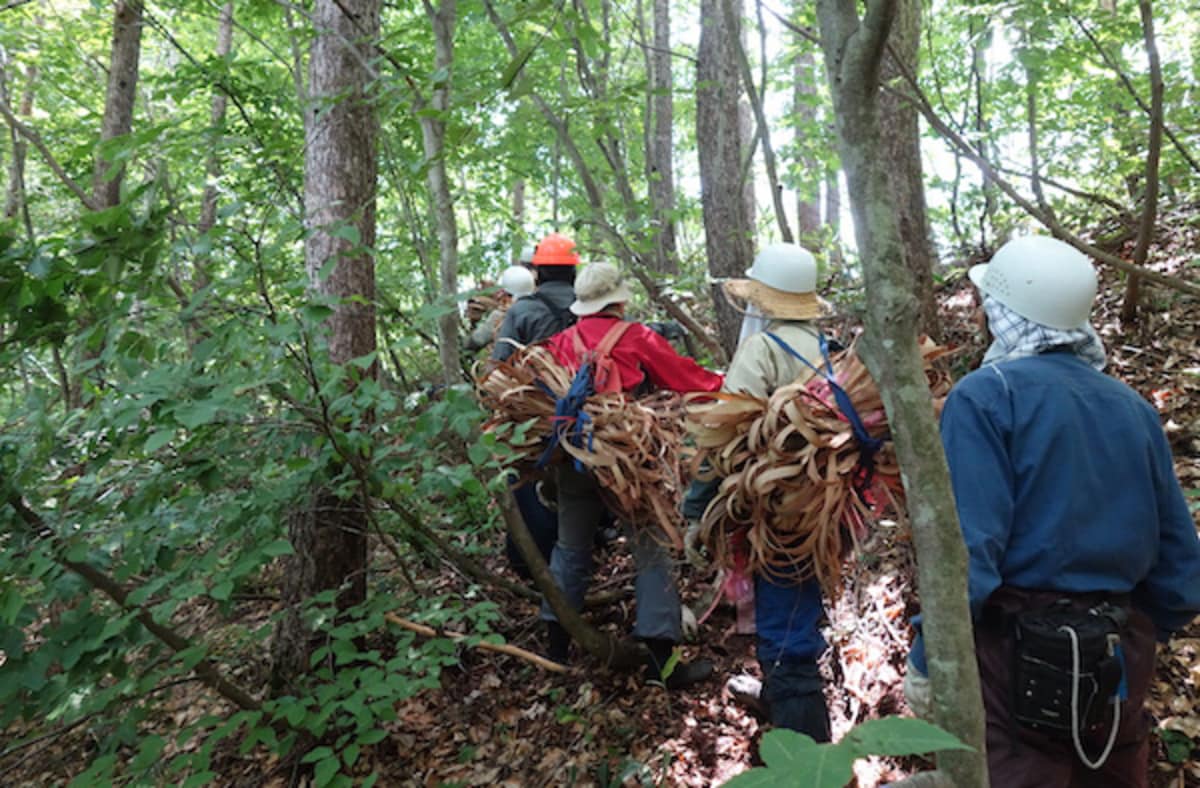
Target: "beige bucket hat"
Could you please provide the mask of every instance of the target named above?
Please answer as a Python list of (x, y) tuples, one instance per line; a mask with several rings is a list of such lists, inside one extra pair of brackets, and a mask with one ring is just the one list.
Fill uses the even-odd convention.
[(570, 311), (576, 315), (583, 316), (596, 314), (611, 304), (628, 302), (632, 297), (632, 292), (624, 280), (620, 271), (616, 265), (606, 262), (597, 262), (586, 265), (579, 274), (574, 286), (576, 299), (570, 306)]

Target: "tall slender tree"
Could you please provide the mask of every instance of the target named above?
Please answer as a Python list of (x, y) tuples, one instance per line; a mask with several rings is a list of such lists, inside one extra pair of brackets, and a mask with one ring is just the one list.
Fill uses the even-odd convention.
[[(346, 366), (349, 386), (378, 374), (375, 363), (363, 370), (348, 363), (376, 349), (375, 282), (376, 185), (378, 122), (369, 87), (374, 78), (369, 69), (380, 28), (380, 0), (317, 0), (313, 10), (314, 35), (310, 51), (305, 156), (306, 267), (314, 292), (334, 300), (335, 308), (325, 327), (330, 362)], [(304, 601), (322, 590), (337, 590), (338, 609), (348, 608), (366, 598), (368, 501), (361, 497), (343, 501), (325, 486), (313, 491), (307, 506), (297, 509), (288, 528), (294, 551), (291, 568), (285, 576), (284, 598), (288, 611), (278, 628), (274, 651), (277, 683), (286, 683), (307, 669), (311, 637), (299, 613)], [(330, 474), (346, 472), (344, 467), (331, 467)]]
[(433, 199), (439, 245), (439, 292), (445, 303), (445, 312), (438, 318), (438, 338), (443, 380), (449, 386), (462, 380), (458, 310), (449, 308), (455, 303), (458, 286), (458, 229), (446, 158), (446, 132), (454, 53), (454, 31), (457, 13), (456, 0), (439, 0), (437, 7), (427, 0), (423, 4), (434, 32), (435, 50), (434, 77), (431, 97), (427, 101), (415, 87), (417, 98), (415, 103), (421, 125), (427, 171), (426, 178)]
[[(701, 197), (709, 273), (716, 278), (742, 276), (751, 263), (753, 255), (752, 226), (745, 200), (736, 198), (744, 194), (743, 159), (745, 148), (739, 114), (741, 84), (735, 37), (740, 35), (740, 25), (730, 26), (728, 19), (741, 20), (742, 3), (732, 2), (731, 14), (726, 15), (723, 0), (702, 0), (700, 9), (701, 29), (698, 53), (696, 110), (697, 118), (697, 143), (700, 167)], [(741, 315), (726, 301), (715, 284), (712, 289), (718, 320), (721, 345), (730, 357), (736, 347)]]
[[(933, 268), (935, 257), (927, 214), (920, 144), (919, 114), (915, 107), (897, 91), (886, 91), (881, 96), (882, 122), (889, 132), (883, 138), (885, 155), (889, 164), (888, 173), (902, 241), (906, 249), (905, 260), (912, 274), (919, 308), (918, 325), (921, 333), (940, 338), (941, 329), (933, 289)], [(889, 54), (882, 66), (882, 81), (901, 86), (900, 67), (916, 74), (920, 47), (922, 0), (900, 0), (889, 40)]]
[(674, 216), (675, 202), (673, 128), (674, 121), (671, 34), (669, 0), (653, 0), (653, 46), (651, 50), (652, 122), (646, 159), (650, 198), (655, 220), (655, 253), (652, 258), (654, 270), (667, 273), (678, 272)]
[[(114, 6), (112, 39), (105, 104), (100, 136), (100, 145), (131, 132), (137, 90), (143, 21), (143, 0), (117, 0)], [(110, 160), (101, 146), (96, 152), (92, 185), (92, 198), (97, 208), (108, 208), (119, 204), (124, 165)]]
[(987, 785), (984, 755), (984, 718), (967, 595), (967, 552), (960, 533), (948, 472), (917, 343), (919, 318), (914, 297), (913, 271), (908, 266), (889, 180), (880, 117), (881, 68), (888, 36), (898, 5), (897, 0), (870, 0), (861, 20), (855, 0), (818, 0), (821, 39), (833, 99), (841, 159), (845, 169), (870, 308), (865, 319), (864, 353), (880, 386), (901, 467), (916, 546), (934, 700), (934, 720), (976, 749), (972, 752), (940, 755), (939, 768), (960, 788)]

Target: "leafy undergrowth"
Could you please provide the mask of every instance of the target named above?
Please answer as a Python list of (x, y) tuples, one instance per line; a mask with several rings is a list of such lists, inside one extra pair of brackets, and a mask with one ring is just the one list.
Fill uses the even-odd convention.
[[(724, 692), (724, 679), (741, 672), (758, 675), (751, 637), (734, 634), (732, 610), (723, 604), (704, 624), (699, 642), (686, 645), (685, 657), (713, 659), (717, 675), (702, 686), (674, 695), (580, 658), (569, 675), (553, 675), (519, 659), (462, 648), (456, 664), (443, 671), (439, 685), (400, 703), (382, 741), (365, 748), (351, 770), (360, 777), (378, 774), (377, 785), (645, 785), (714, 786), (751, 766), (763, 726)], [(900, 683), (910, 634), (912, 555), (901, 527), (881, 528), (847, 575), (847, 591), (831, 612), (827, 635), (832, 647), (824, 666), (835, 737), (863, 720), (905, 711)], [(1196, 340), (1200, 301), (1150, 287), (1143, 322), (1129, 331), (1119, 325), (1120, 289), (1108, 273), (1096, 321), (1112, 356), (1110, 370), (1131, 384), (1161, 410), (1175, 452), (1179, 476), (1197, 511), (1200, 506), (1200, 357)], [(1200, 786), (1200, 625), (1195, 623), (1161, 650), (1149, 710), (1155, 722), (1152, 786)], [(30, 742), (27, 730), (7, 729), (3, 741), (24, 743), (18, 749), (0, 745), (0, 766), (9, 785), (62, 784), (86, 769), (113, 722), (87, 718), (73, 726)], [(222, 717), (233, 710), (195, 681), (158, 688), (154, 714), (142, 723), (141, 736), (163, 736), (162, 764), (170, 754), (204, 745), (202, 739), (178, 742), (174, 734), (207, 715)], [(228, 738), (214, 748), (211, 783), (223, 785), (285, 785), (306, 777), (259, 746), (244, 747)], [(601, 551), (593, 590), (615, 592), (616, 601), (592, 611), (593, 620), (614, 632), (628, 632), (633, 620), (632, 569), (627, 551), (618, 542)], [(240, 600), (230, 614), (200, 603), (178, 614), (175, 624), (221, 642), (223, 626), (255, 627), (267, 622), (276, 605), (270, 588), (260, 597)], [(542, 634), (533, 604), (498, 592), (491, 597), (504, 613), (494, 626), (507, 641), (539, 652)], [(969, 324), (970, 291), (957, 279), (941, 297), (950, 342), (964, 346), (964, 368), (983, 348)], [(416, 566), (430, 594), (478, 598), (481, 593), (451, 567)], [(1183, 229), (1166, 238), (1156, 257), (1165, 272), (1196, 268), (1190, 251), (1200, 244)], [(870, 759), (856, 765), (859, 786), (879, 786), (908, 774), (919, 762)], [(250, 686), (262, 686), (268, 656), (260, 644), (232, 668), (232, 676)], [(692, 603), (712, 588), (714, 574), (683, 568), (683, 597)], [(139, 766), (138, 784), (174, 781), (152, 760)], [(395, 570), (392, 557), (380, 549), (374, 563), (377, 578)], [(487, 568), (506, 574), (500, 549), (487, 549)]]

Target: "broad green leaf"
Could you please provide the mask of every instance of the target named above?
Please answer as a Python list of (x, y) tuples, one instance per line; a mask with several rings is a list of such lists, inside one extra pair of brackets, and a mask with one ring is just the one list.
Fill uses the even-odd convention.
[(923, 754), (947, 750), (967, 750), (972, 749), (953, 735), (922, 719), (891, 716), (881, 719), (867, 721), (853, 728), (843, 739), (843, 743), (850, 743), (859, 757), (870, 755), (901, 756)]
[(160, 430), (153, 433), (147, 440), (144, 445), (143, 450), (146, 454), (152, 454), (170, 443), (175, 436), (175, 430)]
[(853, 764), (857, 754), (839, 744), (818, 744), (808, 736), (786, 729), (777, 729), (769, 732), (764, 736), (760, 745), (760, 755), (769, 770), (792, 775), (795, 781), (779, 784), (800, 786), (804, 788), (842, 788), (853, 776)]

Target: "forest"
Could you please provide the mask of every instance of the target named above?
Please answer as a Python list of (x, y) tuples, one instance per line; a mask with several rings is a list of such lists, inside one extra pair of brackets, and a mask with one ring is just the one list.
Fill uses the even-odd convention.
[[(1157, 412), (1192, 522), (1200, 522), (1200, 16), (1187, 0), (228, 0), (0, 0), (0, 416), (0, 767), (5, 785), (608, 786), (986, 785), (984, 727), (963, 540), (919, 338), (947, 349), (936, 364), (948, 387), (980, 365), (988, 346), (969, 272), (1016, 236), (1053, 236), (1091, 261), (1100, 283), (1090, 320), (1107, 354), (1106, 373), (1128, 384)], [(744, 316), (722, 285), (746, 276), (760, 251), (779, 241), (803, 245), (816, 259), (823, 331), (858, 352), (875, 383), (901, 503), (842, 551), (822, 630), (829, 647), (820, 662), (834, 745), (779, 729), (730, 695), (728, 677), (761, 671), (736, 605), (722, 599), (728, 566), (671, 547), (686, 631), (660, 678), (690, 660), (714, 663), (714, 677), (678, 692), (644, 682), (633, 629), (636, 573), (626, 535), (606, 533), (582, 615), (567, 611), (509, 491), (526, 427), (497, 431), (485, 381), (495, 366), (470, 338), (484, 311), (499, 304), (501, 274), (552, 232), (571, 238), (584, 264), (615, 263), (629, 283), (628, 319), (658, 326), (676, 353), (723, 372), (735, 357)], [(1150, 718), (1149, 787), (1200, 786), (1200, 620), (1159, 643), (1145, 706)], [(903, 688), (916, 613), (923, 613), (934, 700), (929, 723), (913, 718)], [(569, 664), (545, 660), (543, 594), (577, 644)], [(518, 574), (505, 543), (518, 547), (533, 576)]]

